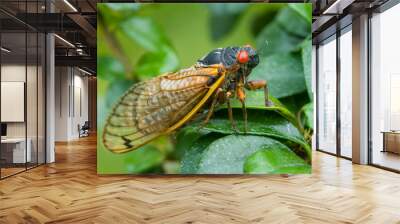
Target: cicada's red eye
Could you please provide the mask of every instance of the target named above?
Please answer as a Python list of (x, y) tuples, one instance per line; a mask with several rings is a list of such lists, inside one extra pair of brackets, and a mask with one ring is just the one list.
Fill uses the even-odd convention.
[(249, 56), (247, 51), (243, 50), (242, 50), (238, 53), (237, 58), (237, 59), (239, 63), (244, 64), (248, 62), (249, 60)]

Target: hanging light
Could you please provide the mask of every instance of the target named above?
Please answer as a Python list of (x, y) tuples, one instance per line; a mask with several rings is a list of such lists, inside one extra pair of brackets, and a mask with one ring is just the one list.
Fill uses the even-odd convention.
[(10, 53), (12, 51), (4, 47), (1, 47), (1, 49), (0, 47), (1, 51), (3, 51), (7, 53)]
[(75, 48), (75, 45), (74, 45), (70, 42), (60, 36), (56, 34), (53, 35), (58, 38), (58, 39), (62, 41), (68, 45), (73, 48)]
[(90, 76), (91, 76), (93, 75), (89, 72), (85, 70), (78, 67), (78, 70)]
[(78, 10), (67, 0), (63, 0), (65, 4), (69, 6), (74, 12), (78, 12)]

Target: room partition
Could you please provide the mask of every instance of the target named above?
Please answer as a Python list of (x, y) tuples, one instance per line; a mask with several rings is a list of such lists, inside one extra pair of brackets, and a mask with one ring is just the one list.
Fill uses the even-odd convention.
[[(46, 73), (46, 41), (45, 34), (25, 23), (29, 13), (38, 13), (46, 9), (42, 7), (44, 1), (15, 1), (12, 3), (8, 1), (2, 1), (0, 4), (0, 45), (1, 49), (0, 64), (0, 96), (0, 109), (1, 133), (0, 156), (0, 178), (2, 179), (38, 166), (45, 163), (46, 159), (45, 146), (45, 135), (46, 118), (45, 110), (46, 106), (45, 93), (46, 85), (45, 81)], [(16, 9), (13, 12), (6, 10), (10, 8)]]

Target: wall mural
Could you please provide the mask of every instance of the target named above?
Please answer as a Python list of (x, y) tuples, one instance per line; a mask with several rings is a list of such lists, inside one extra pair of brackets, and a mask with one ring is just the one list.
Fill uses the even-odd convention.
[(311, 172), (311, 138), (313, 130), (313, 110), (311, 84), (311, 3), (271, 4), (262, 3), (174, 4), (103, 3), (98, 5), (98, 137), (98, 174), (302, 174)]

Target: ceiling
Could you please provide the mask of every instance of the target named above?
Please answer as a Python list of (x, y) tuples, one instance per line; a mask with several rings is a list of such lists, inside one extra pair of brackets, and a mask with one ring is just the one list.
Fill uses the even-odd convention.
[(391, 0), (313, 0), (313, 20), (312, 29), (313, 43), (316, 44), (333, 35), (338, 30), (342, 29), (352, 23), (353, 18), (358, 16), (363, 13), (373, 12), (373, 11), (389, 1)]
[[(52, 32), (56, 33), (55, 42), (56, 66), (59, 65), (77, 66), (96, 74), (96, 28), (97, 24), (96, 15), (96, 4), (101, 1), (93, 0), (0, 0), (0, 18), (3, 40), (2, 45), (13, 50), (6, 56), (9, 58), (22, 58), (26, 55), (25, 48), (25, 31), (39, 33), (48, 32)], [(27, 48), (29, 59), (38, 48), (28, 43)], [(30, 41), (31, 35), (27, 34), (28, 42)]]

